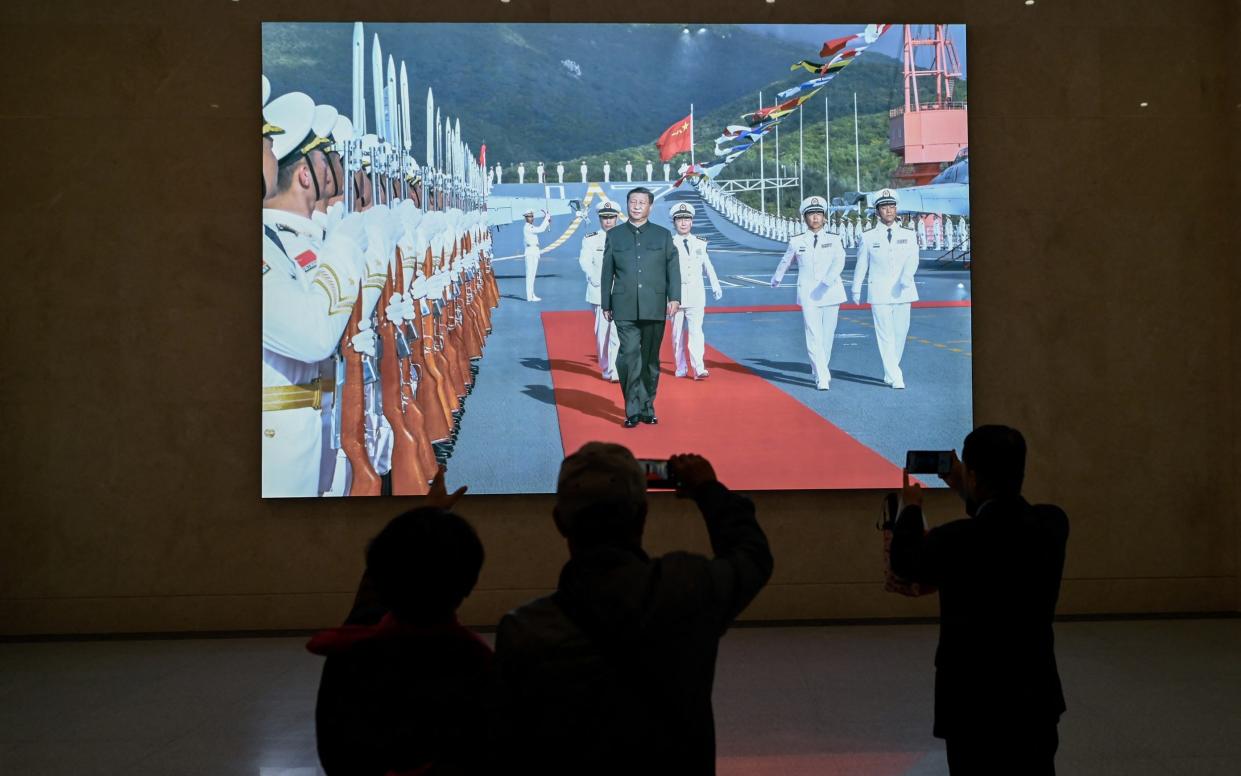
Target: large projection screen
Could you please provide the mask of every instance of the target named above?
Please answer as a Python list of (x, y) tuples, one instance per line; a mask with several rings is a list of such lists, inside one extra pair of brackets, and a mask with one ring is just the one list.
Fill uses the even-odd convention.
[[(723, 482), (742, 490), (891, 488), (899, 483), (906, 450), (953, 449), (973, 425), (967, 69), (964, 25), (859, 23), (822, 25), (264, 23), (263, 27), (264, 135), (263, 265), (263, 497), (423, 494), (438, 464), (473, 493), (551, 493), (561, 458), (590, 440), (619, 441), (643, 459), (696, 451), (711, 460)], [(641, 369), (616, 369), (631, 352), (615, 353), (614, 330), (597, 308), (604, 235), (599, 206), (613, 202), (626, 229), (628, 193), (637, 186), (650, 190), (650, 222), (673, 232), (684, 307), (664, 325), (654, 410), (659, 422), (630, 427), (619, 371), (641, 382)], [(678, 234), (671, 212), (691, 209), (689, 234)], [(810, 197), (822, 216), (798, 213)]]

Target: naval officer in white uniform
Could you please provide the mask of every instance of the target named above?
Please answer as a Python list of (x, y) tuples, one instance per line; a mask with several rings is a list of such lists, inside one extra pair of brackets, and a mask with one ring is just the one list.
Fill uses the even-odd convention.
[(797, 299), (803, 313), (805, 341), (814, 379), (818, 390), (829, 390), (831, 377), (829, 366), (840, 304), (847, 300), (841, 277), (845, 262), (845, 253), (841, 238), (824, 228), (827, 203), (824, 197), (812, 196), (802, 201), (799, 211), (808, 230), (792, 237), (771, 281), (772, 288), (777, 287), (794, 260), (798, 265)]
[(674, 205), (669, 212), (675, 228), (674, 242), (679, 255), (681, 287), (681, 305), (672, 320), (672, 335), (677, 377), (685, 377), (691, 365), (696, 379), (706, 379), (709, 373), (704, 362), (704, 344), (703, 323), (706, 297), (703, 276), (705, 270), (709, 280), (715, 301), (723, 298), (718, 277), (707, 252), (707, 242), (691, 233), (695, 211), (691, 204), (683, 202)]
[(594, 313), (594, 334), (596, 342), (597, 359), (603, 379), (615, 382), (620, 381), (616, 369), (619, 340), (615, 323), (606, 319), (602, 313), (600, 288), (606, 232), (618, 223), (619, 209), (616, 204), (605, 198), (600, 201), (596, 210), (601, 229), (583, 237), (578, 263), (587, 278), (586, 299), (591, 305)]
[(547, 210), (543, 210), (543, 219), (540, 225), (534, 226), (534, 209), (527, 209), (524, 214), (525, 223), (523, 232), (526, 290), (526, 300), (532, 303), (542, 299), (534, 294), (535, 279), (541, 251), (537, 235), (546, 231), (550, 222), (550, 215)]
[[(306, 95), (294, 92), (273, 100), (264, 110), (265, 134), (273, 127), (283, 128), (272, 141), (272, 153), (278, 162), (276, 187), (263, 212), (262, 286), (263, 290), (262, 449), (262, 496), (267, 497), (320, 496), (323, 436), (321, 412), (335, 386), (322, 380), (322, 362), (331, 356), (348, 321), (365, 269), (364, 250), (368, 243), (360, 214), (349, 216), (336, 223), (325, 241), (321, 228), (310, 219), (318, 193), (317, 178), (324, 170), (321, 148), (329, 142), (311, 131), (315, 103)], [(353, 343), (353, 347), (374, 349), (373, 336)]]
[(914, 278), (919, 266), (918, 244), (914, 231), (896, 223), (897, 199), (891, 189), (882, 189), (874, 203), (879, 219), (876, 225), (862, 233), (852, 285), (852, 295), (860, 303), (863, 280), (868, 279), (867, 300), (871, 306), (876, 338), (884, 371), (884, 383), (898, 389), (906, 388), (900, 364), (909, 331), (911, 303), (918, 299)]

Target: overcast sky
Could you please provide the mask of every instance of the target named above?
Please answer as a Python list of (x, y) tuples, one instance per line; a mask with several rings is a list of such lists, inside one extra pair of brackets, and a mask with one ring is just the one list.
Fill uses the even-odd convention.
[[(740, 26), (755, 32), (764, 33), (790, 40), (804, 42), (808, 45), (807, 58), (815, 59), (823, 41), (862, 31), (866, 24), (745, 24)], [(899, 59), (903, 41), (903, 25), (894, 25), (870, 49)], [(961, 64), (963, 76), (967, 77), (967, 57), (965, 41), (965, 25), (955, 24), (948, 27), (949, 37), (953, 40)], [(922, 58), (932, 56), (927, 48), (919, 56), (919, 65), (926, 64)], [(926, 36), (930, 36), (930, 25), (918, 25)]]

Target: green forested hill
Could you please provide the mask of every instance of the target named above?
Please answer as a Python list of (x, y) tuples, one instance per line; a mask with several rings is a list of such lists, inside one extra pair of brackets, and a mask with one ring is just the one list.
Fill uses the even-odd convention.
[[(415, 150), (422, 148), (427, 86), (433, 87), (437, 105), (454, 118), (460, 117), (465, 140), (475, 149), (486, 142), (490, 157), (507, 165), (522, 159), (552, 160), (635, 145), (657, 135), (668, 125), (685, 114), (692, 100), (708, 111), (752, 91), (788, 71), (789, 62), (814, 54), (799, 45), (729, 26), (713, 26), (708, 33), (683, 35), (678, 25), (532, 24), (367, 24), (367, 98), (370, 102), (370, 48), (373, 35), (378, 32), (386, 63), (388, 53), (409, 67)], [(263, 25), (263, 69), (277, 94), (295, 89), (306, 92), (319, 103), (349, 106), (352, 24), (293, 24)]]
[[(370, 45), (377, 32), (384, 52), (406, 62), (410, 72), (414, 153), (421, 159), (427, 85), (445, 114), (460, 119), (464, 137), (475, 151), (486, 142), (489, 163), (502, 162), (511, 181), (516, 162), (525, 161), (531, 176), (539, 159), (551, 170), (563, 160), (569, 177), (576, 180), (583, 159), (596, 172), (606, 158), (620, 179), (626, 159), (640, 168), (646, 159), (658, 161), (654, 141), (666, 127), (687, 114), (693, 101), (696, 115), (695, 143), (699, 161), (713, 161), (714, 140), (726, 125), (740, 122), (740, 114), (757, 109), (760, 89), (766, 105), (774, 104), (777, 92), (812, 77), (803, 70), (790, 71), (791, 62), (818, 54), (800, 45), (731, 26), (713, 26), (705, 33), (683, 34), (679, 25), (517, 24), (367, 24), (367, 102), (370, 98)], [(858, 187), (854, 172), (853, 95), (857, 93), (863, 191), (885, 185), (898, 160), (887, 148), (888, 110), (904, 102), (900, 62), (872, 51), (861, 56), (805, 105), (806, 192), (824, 193), (824, 100), (830, 100), (833, 196)], [(263, 26), (263, 68), (276, 94), (293, 89), (305, 91), (320, 103), (349, 106), (351, 24), (282, 23)], [(797, 161), (797, 113), (781, 124), (781, 162), (791, 168)], [(754, 148), (724, 171), (724, 178), (757, 177), (759, 156)], [(764, 161), (770, 175), (776, 162), (774, 136), (764, 143)], [(957, 97), (965, 99), (966, 83), (959, 84)], [(687, 153), (673, 161), (674, 169), (689, 158)]]

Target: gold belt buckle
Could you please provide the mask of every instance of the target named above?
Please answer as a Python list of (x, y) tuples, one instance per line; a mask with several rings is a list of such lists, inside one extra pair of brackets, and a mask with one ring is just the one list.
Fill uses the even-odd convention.
[(322, 393), (321, 378), (316, 377), (311, 381), (311, 385), (313, 388), (313, 409), (318, 410), (322, 409)]

